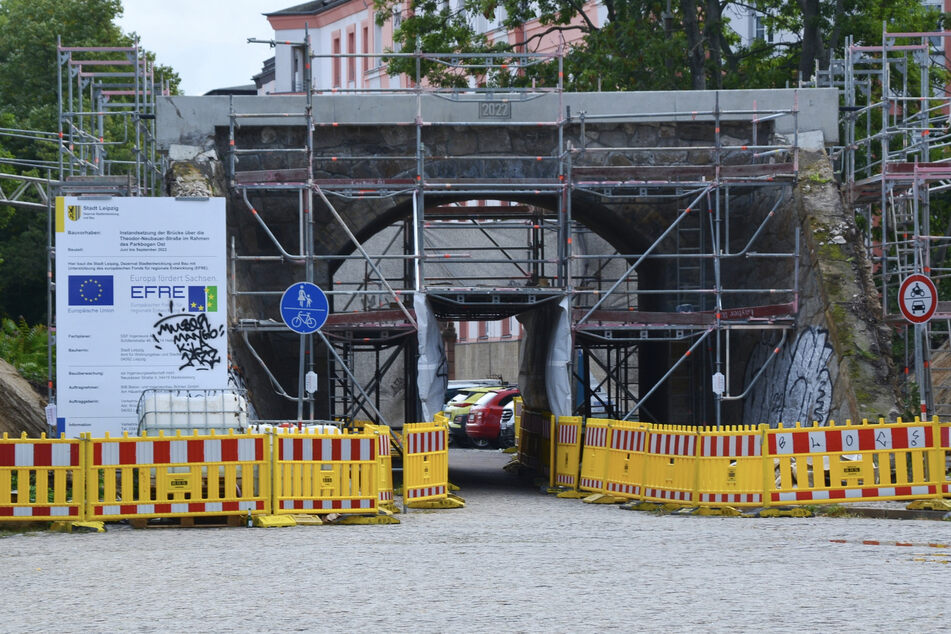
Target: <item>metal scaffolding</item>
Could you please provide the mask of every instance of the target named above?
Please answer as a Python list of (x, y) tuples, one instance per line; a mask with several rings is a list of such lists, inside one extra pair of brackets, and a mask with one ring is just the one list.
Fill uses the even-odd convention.
[(59, 181), (76, 180), (80, 177), (95, 177), (125, 175), (130, 178), (130, 195), (156, 195), (160, 194), (164, 172), (164, 161), (157, 156), (155, 142), (155, 96), (170, 94), (168, 84), (161, 78), (156, 78), (154, 64), (136, 44), (125, 47), (71, 47), (58, 45), (57, 88), (59, 116)]
[[(318, 149), (322, 133), (360, 124), (315, 118), (312, 79), (304, 72), (304, 112), (241, 112), (231, 103), (228, 172), (230, 184), (270, 246), (269, 252), (247, 253), (233, 245), (232, 265), (274, 266), (302, 264), (306, 281), (316, 281), (315, 270), (335, 271), (328, 290), (333, 312), (318, 336), (328, 350), (323, 368), (314, 336), (301, 336), (297, 391), (283, 386), (250, 341), (256, 333), (283, 330), (273, 319), (243, 318), (234, 325), (278, 393), (314, 414), (380, 420), (380, 387), (402, 353), (407, 401), (414, 401), (416, 316), (411, 297), (423, 292), (441, 320), (493, 320), (569, 300), (575, 356), (572, 369), (579, 385), (575, 412), (589, 415), (592, 398), (606, 406), (609, 416), (721, 425), (721, 406), (743, 400), (766, 366), (754, 369), (747, 378), (734, 376), (732, 350), (745, 333), (768, 338), (778, 354), (798, 313), (799, 230), (786, 237), (788, 248), (763, 250), (761, 246), (798, 177), (798, 102), (777, 110), (720, 108), (678, 112), (613, 115), (567, 112), (562, 104), (561, 54), (443, 55), (403, 53), (416, 60), (417, 76), (407, 92), (417, 99), (415, 118), (372, 124), (382, 132), (401, 130), (415, 136), (414, 151), (401, 154)], [(481, 128), (541, 130), (553, 136), (555, 151), (542, 157), (517, 153), (435, 152), (426, 135), (446, 126), (477, 132)], [(651, 206), (671, 212), (641, 248), (613, 249), (573, 216), (582, 199), (609, 210)], [(655, 146), (589, 144), (586, 130), (617, 121), (702, 121), (710, 140), (683, 146), (674, 138)], [(514, 89), (471, 85), (462, 89), (427, 88), (418, 72), (424, 59), (469, 76), (521, 72), (526, 66), (548, 61), (559, 65), (557, 84)], [(544, 96), (557, 97), (559, 117), (549, 120), (425, 120), (421, 100), (435, 97), (453, 105), (487, 104), (491, 109)], [(363, 200), (384, 200), (411, 210), (402, 219), (371, 239), (357, 239), (336, 207)], [(256, 146), (240, 130), (258, 121), (295, 119), (305, 132), (303, 146), (279, 148)], [(297, 198), (299, 237), (292, 248), (278, 238), (269, 206), (277, 193)], [(315, 215), (324, 213), (353, 243), (349, 256), (315, 251)], [(788, 272), (781, 287), (758, 288), (736, 275), (737, 266), (761, 262)], [(314, 369), (332, 381), (324, 406), (303, 390), (303, 376)], [(686, 400), (677, 412), (651, 411), (646, 400), (663, 388), (673, 390)], [(231, 299), (277, 296), (282, 290), (253, 288), (236, 276)], [(708, 158), (700, 163), (656, 164), (653, 154), (677, 151)], [(383, 161), (402, 166), (396, 177), (360, 176), (359, 169)], [(504, 171), (504, 163), (537, 164), (537, 168), (519, 178), (484, 174)], [(242, 161), (255, 154), (268, 156), (275, 169), (242, 170)], [(461, 177), (451, 168), (464, 162), (482, 165), (481, 177)], [(792, 135), (777, 142), (771, 127), (780, 118), (791, 122)], [(739, 121), (750, 126), (743, 141), (720, 132)], [(357, 380), (358, 354), (370, 354), (371, 375)], [(648, 369), (638, 359), (648, 346), (663, 363)], [(301, 59), (316, 58), (306, 37), (293, 45)], [(642, 271), (649, 266), (663, 275), (648, 282)], [(405, 420), (411, 421), (418, 412), (415, 403), (406, 405)], [(581, 251), (584, 240), (595, 247)]]
[(942, 83), (948, 67), (944, 48), (951, 39), (951, 31), (891, 33), (883, 29), (881, 45), (869, 46), (847, 42), (842, 59), (833, 59), (828, 70), (817, 73), (816, 85), (837, 87), (841, 92), (843, 145), (834, 150), (844, 192), (865, 232), (865, 244), (872, 262), (886, 320), (898, 331), (904, 350), (905, 397), (918, 405), (922, 416), (951, 415), (951, 352), (948, 339), (951, 332), (951, 303), (938, 300), (936, 313), (928, 324), (910, 325), (898, 310), (898, 289), (902, 280), (914, 273), (929, 275), (940, 289), (946, 288), (950, 272), (945, 255), (951, 243), (948, 227), (931, 227), (942, 192), (951, 189), (951, 161), (947, 152), (951, 139), (948, 87)]

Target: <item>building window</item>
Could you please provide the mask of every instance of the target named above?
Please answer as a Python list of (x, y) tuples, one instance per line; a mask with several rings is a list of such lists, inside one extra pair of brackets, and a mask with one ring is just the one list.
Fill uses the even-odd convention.
[[(380, 55), (383, 51), (383, 27), (375, 22), (374, 23), (374, 30), (373, 51), (376, 56)], [(382, 65), (382, 61), (379, 57), (375, 57), (373, 63), (374, 67), (378, 67)]]
[(488, 326), (487, 322), (483, 321), (478, 321), (478, 338), (481, 340), (488, 339)]
[(393, 36), (393, 52), (400, 52), (401, 48), (400, 44), (396, 39), (395, 35), (402, 22), (402, 8), (398, 5), (393, 7), (393, 16), (392, 20)]
[(370, 60), (368, 56), (369, 52), (369, 28), (365, 25), (362, 30), (362, 42), (361, 49), (364, 56), (362, 58), (362, 70), (365, 75), (370, 67)]
[(511, 338), (511, 320), (514, 319), (510, 317), (502, 320), (501, 323), (501, 338)]
[(762, 16), (757, 15), (754, 19), (755, 20), (754, 31), (754, 39), (764, 41), (769, 43), (773, 43), (773, 34), (771, 29), (767, 29)]
[(457, 339), (459, 342), (463, 342), (467, 341), (468, 337), (468, 322), (458, 322), (458, 335)]
[(333, 68), (332, 77), (333, 82), (332, 87), (337, 88), (341, 86), (341, 71), (340, 64), (341, 42), (339, 36), (335, 36), (332, 41), (332, 53), (334, 56), (332, 59)]
[(347, 59), (347, 77), (348, 85), (356, 82), (356, 58), (352, 56), (356, 53), (355, 31), (351, 31), (347, 33), (347, 52), (350, 56)]

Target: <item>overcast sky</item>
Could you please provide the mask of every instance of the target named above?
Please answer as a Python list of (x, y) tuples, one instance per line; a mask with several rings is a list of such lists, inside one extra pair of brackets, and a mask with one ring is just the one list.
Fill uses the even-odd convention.
[(263, 14), (300, 4), (301, 0), (123, 0), (124, 14), (118, 21), (121, 29), (127, 33), (135, 32), (139, 35), (141, 46), (155, 53), (157, 61), (176, 70), (182, 79), (181, 89), (188, 95), (201, 95), (215, 88), (251, 84), (252, 76), (260, 72), (263, 61), (274, 54), (267, 44), (247, 44), (247, 38), (271, 39), (274, 33)]

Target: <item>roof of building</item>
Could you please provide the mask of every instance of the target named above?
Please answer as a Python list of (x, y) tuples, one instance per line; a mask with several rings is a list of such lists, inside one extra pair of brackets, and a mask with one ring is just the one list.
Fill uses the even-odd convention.
[(238, 86), (216, 88), (207, 92), (204, 96), (225, 95), (257, 95), (257, 88), (255, 84), (247, 84)]
[(273, 12), (265, 13), (265, 17), (278, 16), (301, 15), (314, 15), (351, 1), (352, 0), (315, 0)]

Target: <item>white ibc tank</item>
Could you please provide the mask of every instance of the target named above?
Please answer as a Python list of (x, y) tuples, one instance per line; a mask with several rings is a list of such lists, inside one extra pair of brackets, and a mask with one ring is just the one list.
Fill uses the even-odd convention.
[(248, 431), (252, 433), (275, 433), (279, 434), (294, 433), (317, 434), (342, 434), (339, 426), (329, 423), (304, 423), (300, 428), (295, 424), (291, 423), (273, 424), (262, 423), (262, 424), (251, 425)]
[(201, 435), (212, 432), (224, 434), (230, 429), (236, 432), (245, 432), (248, 426), (248, 407), (246, 399), (239, 389), (168, 390), (150, 389), (142, 393), (137, 408), (139, 435), (147, 434), (153, 436), (163, 432), (167, 435), (174, 435), (179, 431), (184, 435), (189, 435), (197, 430)]

